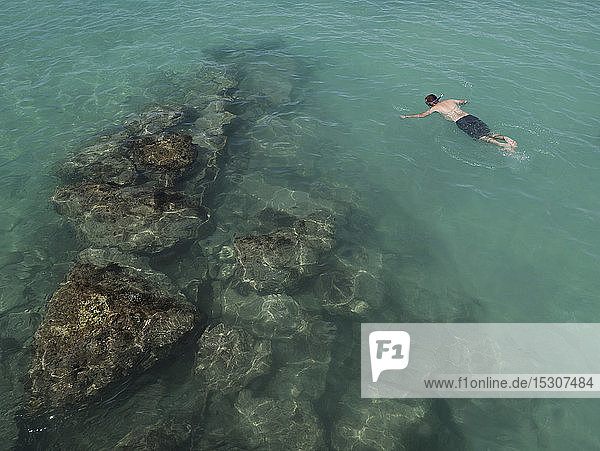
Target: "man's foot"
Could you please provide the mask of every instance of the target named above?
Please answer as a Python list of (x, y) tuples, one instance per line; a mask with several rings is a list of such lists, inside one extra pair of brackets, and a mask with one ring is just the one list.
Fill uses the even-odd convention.
[(503, 137), (506, 142), (507, 143), (508, 143), (511, 148), (516, 148), (517, 146), (517, 142), (512, 139), (508, 137), (505, 136)]

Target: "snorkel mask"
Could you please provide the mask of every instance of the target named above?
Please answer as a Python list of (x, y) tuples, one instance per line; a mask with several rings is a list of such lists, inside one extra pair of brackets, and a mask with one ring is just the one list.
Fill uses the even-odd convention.
[(442, 94), (435, 99), (435, 100), (427, 102), (428, 101), (424, 102), (429, 106), (433, 106), (440, 101), (440, 99), (445, 95), (443, 94)]

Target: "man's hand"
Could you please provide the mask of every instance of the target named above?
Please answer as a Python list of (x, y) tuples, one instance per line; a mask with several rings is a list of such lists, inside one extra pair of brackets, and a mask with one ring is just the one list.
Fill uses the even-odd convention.
[(433, 112), (434, 112), (434, 108), (432, 108), (427, 111), (422, 113), (416, 114), (402, 115), (398, 116), (403, 119), (408, 118), (420, 118), (425, 117), (429, 115)]

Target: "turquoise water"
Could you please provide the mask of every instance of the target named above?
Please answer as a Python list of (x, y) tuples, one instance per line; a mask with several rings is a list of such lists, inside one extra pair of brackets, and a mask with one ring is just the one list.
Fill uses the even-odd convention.
[[(600, 13), (593, 1), (561, 2), (464, 1), (459, 3), (337, 0), (326, 2), (179, 2), (11, 2), (0, 15), (2, 62), (0, 66), (0, 178), (2, 185), (0, 227), (1, 313), (40, 310), (66, 273), (76, 251), (47, 202), (58, 182), (50, 176), (52, 166), (93, 136), (113, 127), (169, 90), (169, 74), (185, 73), (204, 60), (226, 63), (241, 54), (247, 71), (272, 64), (271, 70), (296, 80), (292, 98), (272, 114), (294, 119), (298, 133), (306, 132), (297, 156), (310, 180), (311, 173), (353, 186), (361, 195), (361, 206), (376, 219), (374, 228), (361, 231), (389, 258), (386, 270), (394, 310), (408, 312), (392, 319), (418, 318), (425, 321), (463, 320), (489, 322), (600, 321), (600, 237), (600, 193), (596, 171), (600, 168), (600, 50), (598, 46)], [(503, 403), (482, 400), (454, 402), (460, 428), (475, 449), (561, 449), (568, 444), (584, 450), (600, 447), (594, 424), (600, 410), (596, 401), (516, 401)], [(436, 117), (400, 120), (397, 115), (425, 111), (424, 96), (432, 92), (469, 100), (465, 110), (483, 119), (493, 129), (518, 141), (517, 155), (507, 156), (493, 146), (473, 141), (451, 123)], [(1, 389), (11, 393), (19, 384), (3, 380)], [(2, 431), (11, 441), (15, 431), (9, 427)]]

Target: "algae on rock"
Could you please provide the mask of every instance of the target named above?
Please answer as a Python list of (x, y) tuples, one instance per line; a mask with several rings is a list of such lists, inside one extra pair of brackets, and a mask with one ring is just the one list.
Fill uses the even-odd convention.
[(157, 253), (184, 241), (207, 235), (212, 229), (208, 210), (182, 193), (144, 186), (132, 186), (120, 187), (108, 184), (86, 183), (66, 186), (58, 189), (51, 200), (59, 213), (66, 216), (74, 225), (78, 233), (87, 241), (96, 246), (115, 246), (124, 251), (146, 253)]
[(66, 283), (59, 288), (48, 302), (46, 314), (35, 335), (35, 358), (29, 373), (29, 409), (32, 414), (40, 409), (61, 408), (90, 399), (111, 384), (127, 376), (149, 368), (170, 352), (172, 348), (183, 336), (192, 331), (199, 321), (198, 313), (192, 305), (180, 301), (160, 288), (159, 284), (147, 277), (140, 276), (136, 270), (113, 263), (101, 267), (86, 263), (79, 263), (70, 273)]
[(197, 150), (190, 135), (182, 135), (171, 132), (163, 132), (156, 135), (136, 136), (129, 138), (125, 143), (132, 153), (132, 158), (137, 168), (147, 179), (158, 182), (160, 186), (167, 187), (173, 186), (176, 180), (185, 173), (196, 160)]

